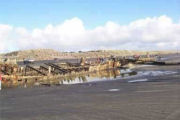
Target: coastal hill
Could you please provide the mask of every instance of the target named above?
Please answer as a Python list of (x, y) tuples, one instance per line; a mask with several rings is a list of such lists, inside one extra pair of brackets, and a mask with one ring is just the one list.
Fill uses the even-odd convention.
[(43, 60), (61, 59), (79, 58), (84, 57), (89, 58), (104, 57), (108, 57), (112, 55), (115, 56), (122, 56), (139, 55), (146, 55), (147, 53), (152, 54), (166, 54), (175, 53), (175, 51), (144, 51), (126, 50), (100, 50), (90, 51), (82, 52), (84, 51), (72, 52), (61, 52), (51, 49), (35, 49), (31, 50), (28, 50), (16, 51), (4, 54), (0, 54), (1, 58), (15, 59), (19, 61), (21, 61), (25, 59)]

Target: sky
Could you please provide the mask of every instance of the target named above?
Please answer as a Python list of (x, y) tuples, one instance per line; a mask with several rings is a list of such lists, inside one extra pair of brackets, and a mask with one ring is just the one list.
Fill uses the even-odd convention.
[(0, 0), (0, 52), (8, 52), (16, 50), (43, 48), (52, 48), (61, 51), (70, 51), (106, 49), (124, 49), (147, 50), (153, 50), (176, 49), (180, 46), (180, 0)]

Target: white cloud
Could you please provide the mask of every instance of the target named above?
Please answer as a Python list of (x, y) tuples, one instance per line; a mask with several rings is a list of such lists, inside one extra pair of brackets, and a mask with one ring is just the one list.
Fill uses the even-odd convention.
[(55, 25), (48, 24), (44, 29), (36, 28), (31, 31), (21, 27), (17, 28), (10, 25), (0, 25), (0, 52), (6, 52), (14, 50), (24, 49), (45, 48), (51, 48), (59, 50), (68, 51), (72, 51), (98, 49), (138, 49), (142, 50), (143, 49), (147, 50), (160, 49), (176, 49), (180, 44), (180, 23), (174, 23), (170, 17), (166, 16), (157, 17), (141, 19), (132, 22), (128, 25), (123, 26), (113, 22), (109, 21), (103, 26), (99, 26), (93, 29), (89, 30), (85, 29), (82, 20), (76, 17), (65, 21), (61, 24)]
[(8, 50), (8, 48), (10, 48), (12, 41), (10, 38), (12, 30), (13, 30), (13, 27), (12, 26), (0, 24), (0, 52), (4, 52)]

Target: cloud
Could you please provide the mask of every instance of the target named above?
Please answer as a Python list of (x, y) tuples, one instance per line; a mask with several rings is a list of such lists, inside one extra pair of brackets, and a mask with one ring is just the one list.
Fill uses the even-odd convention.
[(10, 25), (6, 25), (0, 24), (0, 52), (8, 52), (14, 50), (28, 49), (41, 48), (50, 48), (63, 51), (76, 51), (81, 50), (104, 49), (130, 49), (149, 50), (172, 49), (177, 49), (178, 46), (180, 46), (180, 23), (174, 23), (170, 17), (166, 16), (159, 16), (161, 17), (156, 17), (141, 19), (132, 22), (127, 25), (121, 25), (111, 21), (108, 21), (105, 25), (101, 26), (97, 26), (96, 28), (89, 30), (84, 28), (83, 21), (76, 17), (65, 21), (63, 23), (56, 25), (49, 24), (45, 28), (41, 29), (40, 28), (36, 28), (32, 30), (28, 30), (22, 27), (14, 27)]

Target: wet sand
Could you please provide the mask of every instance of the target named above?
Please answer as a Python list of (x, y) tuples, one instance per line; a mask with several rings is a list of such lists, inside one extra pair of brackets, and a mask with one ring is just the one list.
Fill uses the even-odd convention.
[[(169, 71), (174, 73), (172, 74), (165, 74), (157, 75), (153, 73), (147, 75), (141, 76), (134, 76), (129, 78), (116, 80), (112, 81), (94, 82), (81, 84), (71, 85), (64, 85), (48, 87), (22, 88), (5, 89), (0, 92), (0, 119), (3, 120), (179, 120), (180, 118), (180, 66), (174, 65), (172, 66), (157, 66), (139, 67), (134, 70), (139, 71), (157, 71), (157, 73), (160, 71)], [(133, 80), (136, 82), (127, 82)]]

